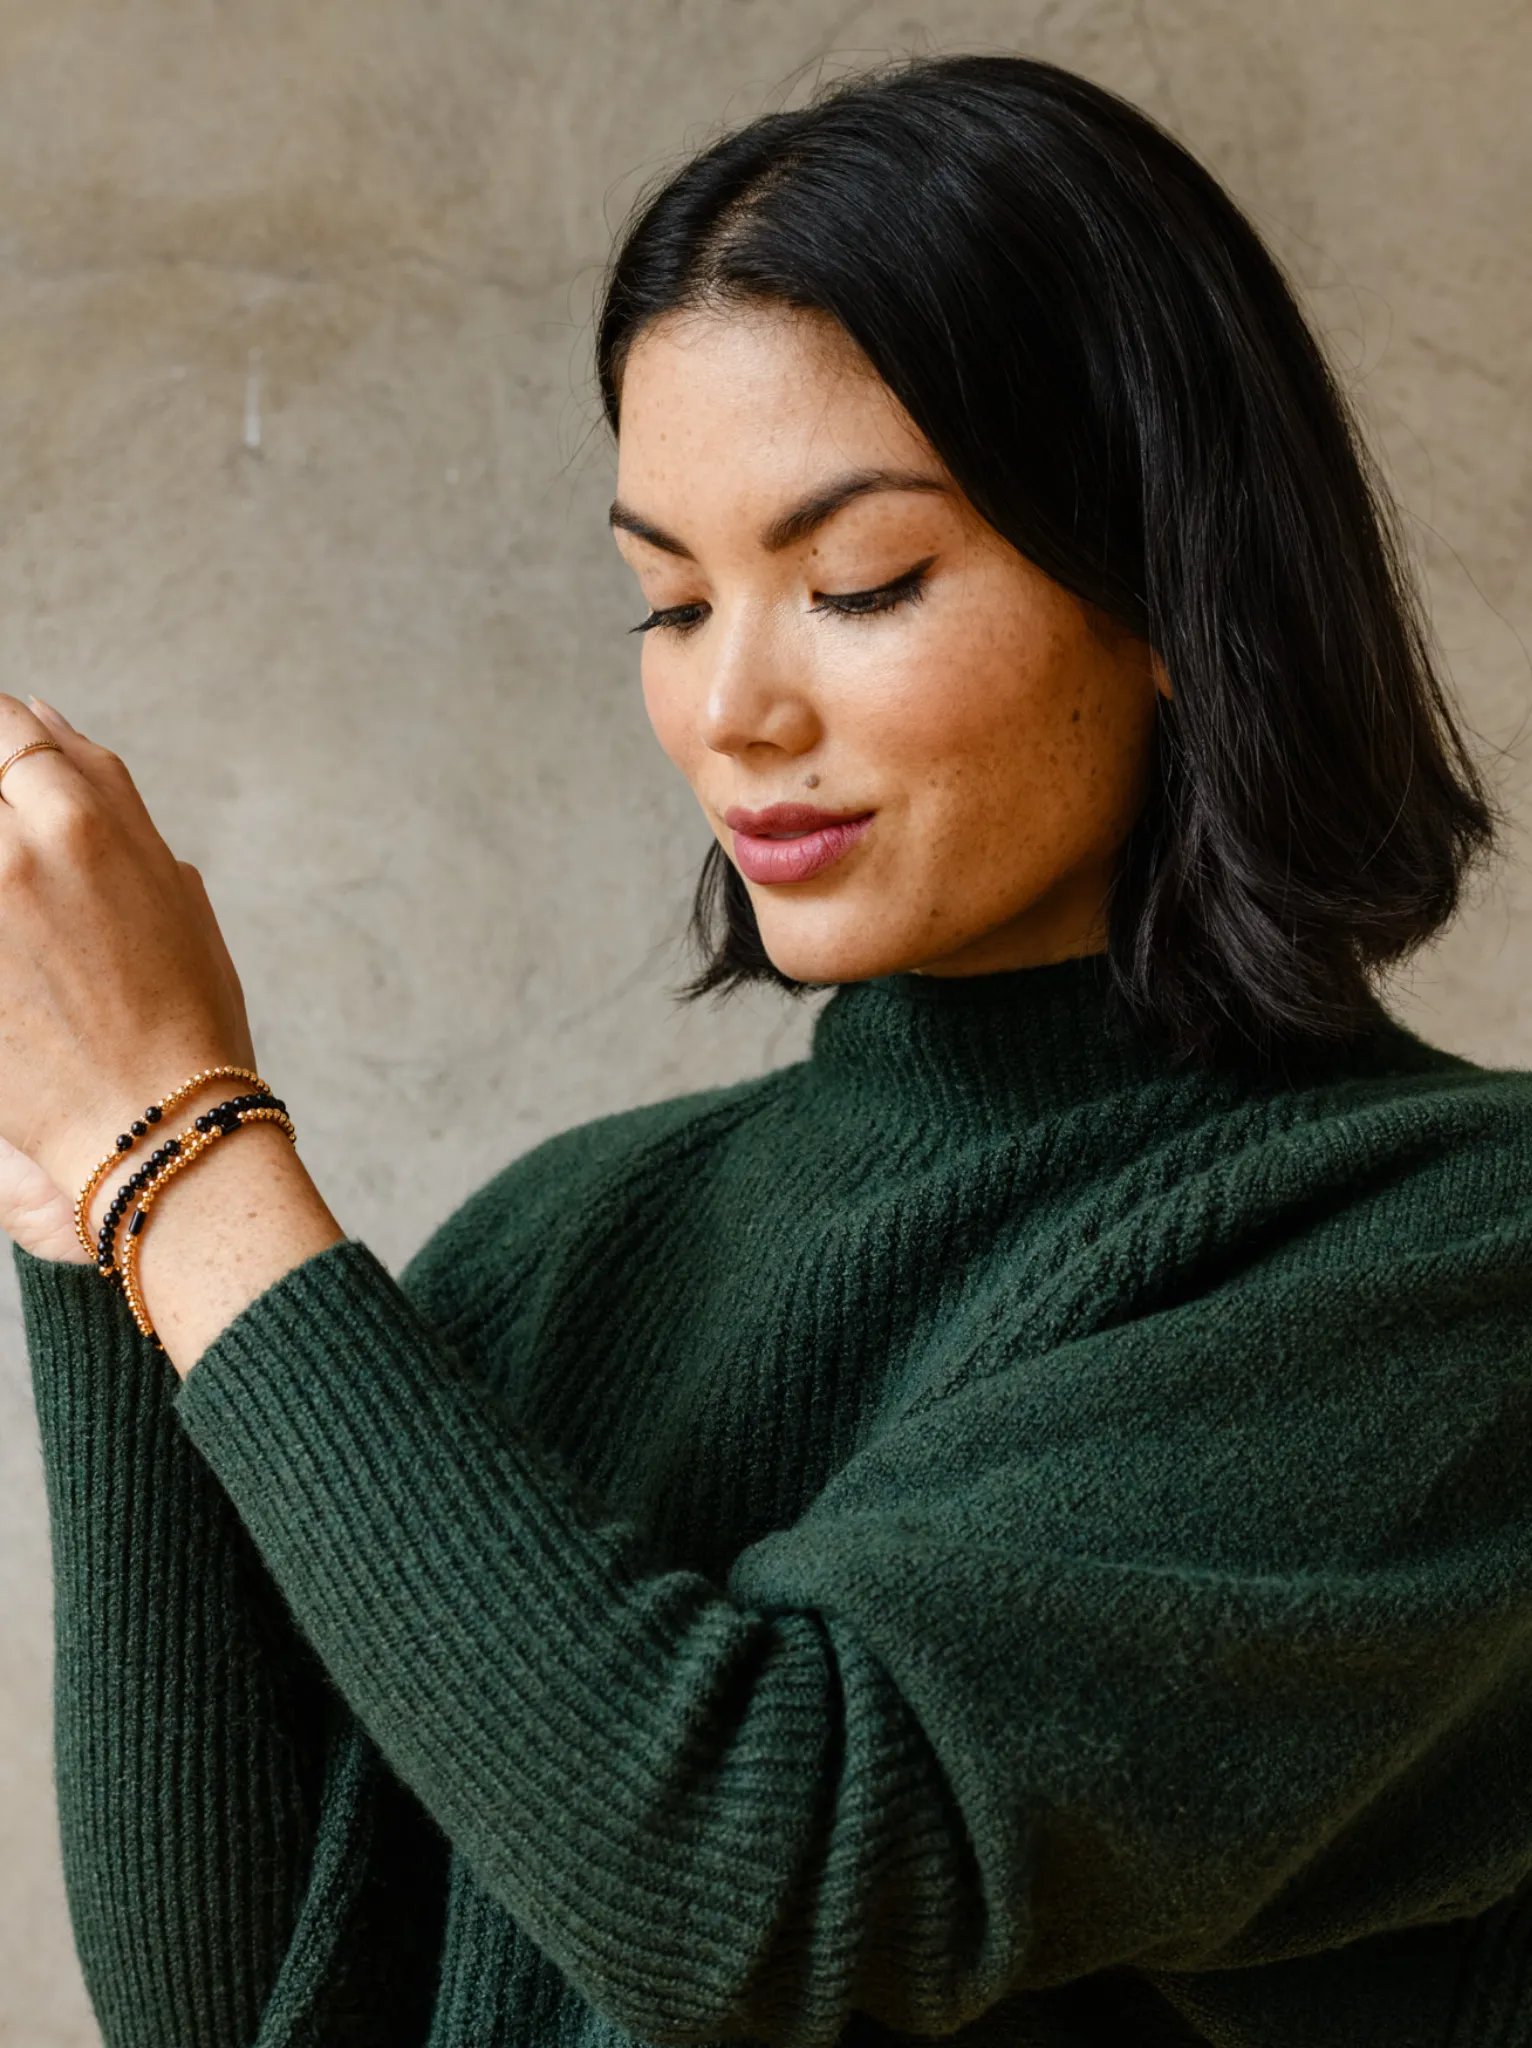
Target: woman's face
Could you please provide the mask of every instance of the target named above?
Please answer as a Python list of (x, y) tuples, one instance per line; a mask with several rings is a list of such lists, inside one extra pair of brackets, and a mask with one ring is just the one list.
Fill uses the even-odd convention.
[[(641, 662), (646, 708), (660, 743), (690, 783), (711, 829), (745, 880), (769, 958), (792, 979), (842, 983), (905, 970), (957, 976), (1044, 963), (1102, 948), (1104, 903), (1115, 856), (1142, 802), (1160, 670), (1146, 646), (1096, 615), (987, 527), (846, 332), (824, 315), (769, 306), (664, 316), (631, 347), (621, 392), (616, 538), (650, 609)], [(808, 809), (753, 818), (782, 804)]]

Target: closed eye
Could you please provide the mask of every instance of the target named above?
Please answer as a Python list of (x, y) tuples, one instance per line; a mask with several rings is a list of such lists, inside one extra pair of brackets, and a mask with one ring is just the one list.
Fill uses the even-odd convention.
[(816, 593), (816, 602), (810, 609), (818, 611), (830, 610), (848, 616), (861, 616), (893, 610), (902, 603), (918, 600), (924, 593), (925, 578), (936, 558), (932, 556), (921, 561), (895, 579), (869, 590), (838, 594)]
[[(936, 559), (934, 555), (920, 561), (894, 579), (870, 589), (843, 593), (816, 592), (811, 611), (831, 612), (850, 617), (861, 617), (892, 611), (903, 603), (917, 601), (924, 593), (925, 578)], [(709, 608), (703, 603), (695, 603), (655, 610), (628, 631), (638, 633), (664, 629), (686, 634), (702, 622)]]
[(658, 628), (686, 632), (699, 623), (707, 607), (701, 603), (653, 610), (647, 617), (628, 629), (631, 633), (644, 633)]

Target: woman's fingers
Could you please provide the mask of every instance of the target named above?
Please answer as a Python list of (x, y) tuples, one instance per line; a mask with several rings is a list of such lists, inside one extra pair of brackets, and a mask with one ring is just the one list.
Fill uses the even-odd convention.
[(16, 698), (0, 692), (0, 763), (25, 746), (51, 742), (46, 751), (40, 749), (13, 761), (0, 778), (0, 804), (13, 808), (44, 796), (55, 795), (76, 785), (82, 771), (65, 733), (38, 716)]
[(61, 729), (66, 732), (80, 737), (71, 723), (57, 708), (33, 695), (29, 695), (28, 702), (35, 715), (55, 730)]
[(0, 762), (21, 747), (44, 741), (48, 749), (22, 755), (0, 779), (0, 807), (11, 811), (15, 823), (25, 825), (29, 815), (39, 823), (62, 823), (71, 828), (82, 826), (94, 806), (109, 811), (138, 833), (154, 827), (125, 766), (117, 757), (79, 733), (54, 708), (34, 698), (31, 709), (12, 696), (0, 692)]
[[(115, 753), (79, 732), (56, 708), (35, 697), (30, 700), (34, 714), (46, 729), (46, 735), (62, 746), (64, 757), (97, 795), (121, 811), (131, 812), (141, 826), (153, 824), (126, 764)], [(0, 711), (12, 700), (0, 696)]]

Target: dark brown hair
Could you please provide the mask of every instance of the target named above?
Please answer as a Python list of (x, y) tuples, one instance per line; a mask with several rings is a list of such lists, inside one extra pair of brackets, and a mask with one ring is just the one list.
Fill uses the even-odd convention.
[[(826, 312), (858, 343), (984, 519), (1047, 574), (1145, 639), (1166, 662), (1175, 697), (1159, 711), (1150, 795), (1120, 854), (1109, 910), (1110, 982), (1135, 1024), (1181, 1056), (1278, 1055), (1351, 1036), (1374, 1011), (1373, 977), (1436, 933), (1456, 911), (1466, 870), (1492, 844), (1497, 812), (1446, 703), (1389, 507), (1324, 359), (1272, 257), (1216, 180), (1144, 114), (1075, 74), (1019, 57), (930, 59), (837, 86), (804, 109), (767, 115), (707, 147), (641, 203), (614, 253), (598, 322), (597, 362), (606, 416), (616, 432), (624, 357), (649, 321), (691, 305), (767, 300)], [(697, 885), (691, 929), (706, 959), (687, 996), (761, 979), (803, 991), (770, 962), (741, 877), (715, 844)]]

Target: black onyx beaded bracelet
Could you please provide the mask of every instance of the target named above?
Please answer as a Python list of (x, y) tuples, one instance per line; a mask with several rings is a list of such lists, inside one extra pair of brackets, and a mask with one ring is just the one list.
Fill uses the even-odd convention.
[(237, 1098), (198, 1118), (194, 1127), (183, 1134), (176, 1153), (163, 1161), (154, 1179), (142, 1187), (124, 1245), (120, 1273), (120, 1285), (139, 1332), (163, 1352), (164, 1347), (151, 1322), (137, 1279), (136, 1266), (141, 1230), (149, 1210), (168, 1180), (191, 1164), (203, 1152), (241, 1125), (263, 1121), (277, 1122), (290, 1142), (296, 1144), (296, 1132), (283, 1104), (270, 1094)]
[(221, 1134), (235, 1129), (247, 1109), (273, 1109), (285, 1113), (286, 1105), (264, 1088), (261, 1092), (232, 1098), (196, 1118), (189, 1132), (166, 1140), (116, 1191), (100, 1226), (95, 1246), (97, 1269), (107, 1279), (118, 1276), (115, 1248), (116, 1235), (123, 1215), (135, 1201), (140, 1202), (127, 1227), (130, 1238), (138, 1236), (147, 1218), (141, 1195), (162, 1173), (171, 1160), (180, 1157), (192, 1133), (209, 1133), (216, 1126)]
[(75, 1205), (75, 1224), (78, 1237), (85, 1250), (94, 1255), (98, 1248), (89, 1233), (89, 1205), (106, 1175), (168, 1112), (193, 1095), (209, 1081), (221, 1079), (247, 1080), (264, 1093), (268, 1086), (257, 1072), (236, 1065), (224, 1064), (195, 1073), (159, 1101), (150, 1105), (116, 1140), (113, 1149), (100, 1161), (83, 1186)]

